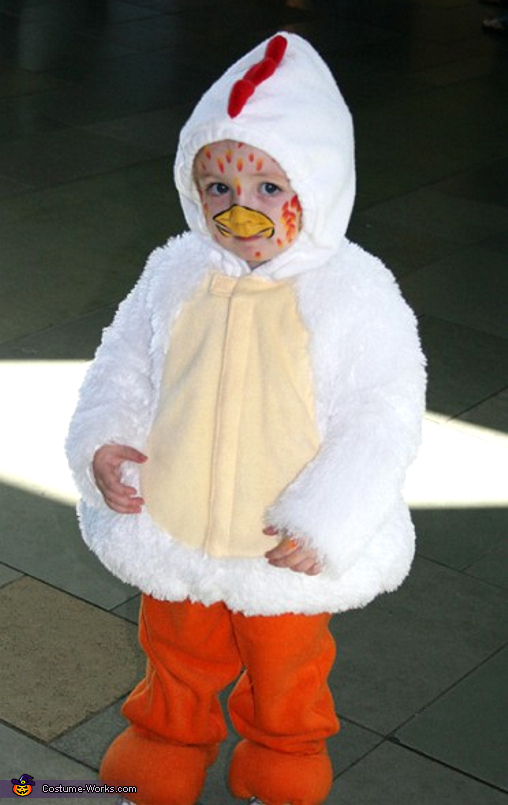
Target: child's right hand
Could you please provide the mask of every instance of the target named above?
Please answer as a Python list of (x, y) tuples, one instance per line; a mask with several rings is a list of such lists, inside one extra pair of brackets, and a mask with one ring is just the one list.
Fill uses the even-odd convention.
[(144, 501), (138, 494), (135, 488), (125, 485), (121, 479), (121, 466), (124, 461), (129, 461), (140, 464), (147, 460), (147, 456), (134, 448), (124, 445), (108, 444), (101, 447), (95, 452), (92, 464), (93, 473), (97, 486), (102, 494), (107, 505), (113, 510), (122, 514), (137, 514), (141, 512)]

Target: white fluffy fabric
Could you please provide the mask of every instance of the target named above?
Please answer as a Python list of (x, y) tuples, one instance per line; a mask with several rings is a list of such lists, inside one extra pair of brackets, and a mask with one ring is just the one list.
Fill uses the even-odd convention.
[[(137, 287), (121, 305), (113, 325), (108, 330), (85, 379), (67, 443), (68, 456), (83, 498), (79, 510), (84, 539), (114, 574), (158, 598), (178, 600), (188, 598), (208, 604), (221, 600), (233, 609), (249, 614), (336, 611), (364, 605), (380, 592), (395, 589), (407, 574), (413, 554), (414, 532), (400, 494), (405, 472), (418, 447), (423, 403), (424, 373), (414, 320), (389, 272), (375, 259), (346, 241), (333, 262), (294, 278), (302, 318), (310, 332), (317, 414), (324, 445), (317, 456), (282, 494), (267, 514), (267, 522), (305, 536), (324, 558), (328, 569), (315, 578), (270, 566), (265, 559), (213, 559), (184, 546), (158, 528), (145, 511), (140, 515), (118, 515), (107, 508), (90, 478), (89, 466), (97, 446), (114, 441), (144, 449), (158, 398), (158, 389), (171, 326), (182, 304), (207, 271), (219, 268), (202, 237), (190, 233), (155, 251)], [(137, 469), (131, 466), (125, 477), (136, 485)]]

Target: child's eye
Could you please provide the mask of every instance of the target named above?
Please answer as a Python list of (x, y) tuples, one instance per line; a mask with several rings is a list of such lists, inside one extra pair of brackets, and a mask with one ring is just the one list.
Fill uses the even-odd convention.
[(206, 187), (206, 191), (213, 196), (220, 196), (229, 193), (230, 188), (226, 184), (219, 182), (213, 182)]
[(277, 185), (273, 183), (269, 182), (263, 182), (260, 187), (260, 190), (263, 195), (274, 196), (281, 192), (281, 188)]

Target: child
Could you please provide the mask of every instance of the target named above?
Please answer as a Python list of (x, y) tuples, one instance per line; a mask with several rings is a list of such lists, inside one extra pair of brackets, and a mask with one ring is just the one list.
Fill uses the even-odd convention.
[(234, 796), (269, 805), (317, 805), (325, 801), (333, 779), (325, 740), (339, 728), (326, 680), (335, 655), (328, 624), (331, 613), (364, 606), (379, 593), (396, 589), (410, 570), (415, 536), (401, 493), (405, 471), (417, 451), (424, 400), (424, 364), (413, 318), (387, 268), (345, 238), (354, 195), (353, 133), (350, 115), (329, 70), (310, 45), (295, 35), (283, 34), (259, 46), (233, 66), (202, 98), (181, 134), (174, 175), (190, 230), (153, 253), (137, 286), (119, 308), (85, 380), (68, 439), (68, 456), (83, 498), (78, 509), (85, 541), (118, 577), (141, 588), (140, 640), (148, 658), (147, 673), (123, 707), (131, 725), (109, 748), (100, 771), (104, 781), (137, 785), (134, 801), (143, 805), (194, 805), (227, 730), (216, 695), (245, 669), (228, 703), (240, 740), (230, 764), (229, 785)]

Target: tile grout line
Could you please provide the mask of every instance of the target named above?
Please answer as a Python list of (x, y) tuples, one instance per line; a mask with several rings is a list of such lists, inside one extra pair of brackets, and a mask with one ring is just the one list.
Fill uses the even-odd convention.
[(400, 730), (407, 726), (417, 717), (424, 714), (427, 710), (460, 685), (485, 665), (503, 652), (508, 648), (508, 641), (493, 651), (490, 655), (481, 660), (477, 665), (469, 670), (461, 677), (453, 682), (450, 686), (439, 693), (431, 700), (420, 709), (392, 730), (385, 736), (387, 740), (391, 740), (402, 745), (407, 746), (401, 739), (397, 738), (396, 733)]
[(420, 757), (422, 757), (442, 767), (450, 770), (468, 779), (474, 780), (482, 785), (505, 794), (508, 790), (500, 786), (457, 767), (423, 751), (407, 745), (395, 737), (388, 737), (386, 742), (406, 750)]

